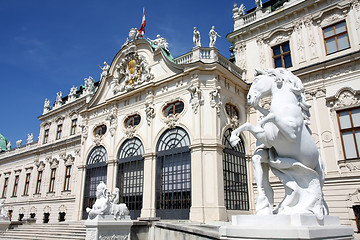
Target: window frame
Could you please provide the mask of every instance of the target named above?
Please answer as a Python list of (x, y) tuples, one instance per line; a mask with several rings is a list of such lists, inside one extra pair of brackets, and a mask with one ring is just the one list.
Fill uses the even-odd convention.
[(62, 131), (63, 125), (64, 124), (58, 124), (57, 127), (56, 140), (62, 139), (61, 138)]
[(70, 135), (75, 135), (76, 134), (77, 122), (77, 118), (73, 119), (72, 118), (71, 124)]
[(71, 165), (67, 165), (69, 166), (66, 166), (65, 170), (64, 185), (63, 191), (70, 191), (70, 187), (71, 171)]
[[(350, 42), (347, 25), (345, 20), (338, 22), (328, 26), (322, 28), (323, 38), (326, 54), (326, 55), (330, 55), (347, 49), (351, 48)], [(337, 40), (339, 36), (345, 35), (346, 34), (348, 42), (349, 48), (339, 49), (338, 40)], [(328, 52), (328, 48), (326, 42), (328, 40), (333, 38), (335, 38), (337, 50), (333, 52), (329, 53)], [(345, 26), (345, 31), (337, 34), (335, 26), (343, 22), (344, 22)], [(334, 35), (330, 37), (325, 38), (325, 29), (331, 28), (329, 27), (333, 27)]]
[(2, 196), (2, 198), (6, 198), (6, 194), (8, 186), (9, 177), (5, 177), (4, 182)]
[[(164, 116), (166, 117), (172, 114), (175, 115), (175, 114), (179, 114), (183, 112), (185, 108), (185, 105), (183, 101), (179, 100), (177, 101), (176, 101), (169, 103), (164, 106), (162, 111)], [(172, 108), (171, 113), (170, 110), (166, 112), (166, 110), (172, 105), (173, 105)], [(178, 103), (182, 104), (182, 107), (179, 108), (178, 109), (176, 104), (178, 104)], [(180, 111), (178, 110), (181, 109)]]
[[(336, 112), (337, 116), (339, 131), (340, 135), (343, 154), (345, 160), (360, 159), (360, 150), (359, 152), (360, 145), (360, 141), (358, 144), (356, 138), (355, 131), (360, 131), (360, 126), (356, 127), (354, 127), (353, 119), (351, 113), (352, 110), (360, 110), (360, 107), (356, 107), (358, 108), (353, 108), (340, 110)], [(348, 158), (346, 157), (345, 146), (342, 133), (344, 133), (345, 132), (352, 132), (353, 137), (357, 156), (356, 158)], [(350, 128), (342, 129), (341, 127), (339, 115), (340, 112), (348, 112), (349, 114), (349, 115), (351, 126)]]
[(44, 144), (48, 143), (49, 133), (49, 129), (45, 129), (44, 131), (43, 144)]
[(50, 177), (49, 186), (48, 193), (54, 193), (55, 191), (55, 184), (56, 172), (56, 168), (52, 168), (51, 170)]
[(31, 173), (26, 173), (25, 183), (24, 186), (24, 190), (23, 194), (24, 196), (28, 196), (29, 189), (30, 183), (30, 181)]
[[(134, 114), (129, 116), (125, 119), (124, 124), (124, 125), (126, 128), (130, 126), (133, 127), (139, 125), (141, 121), (141, 116), (138, 114)], [(130, 121), (131, 121), (129, 125), (128, 122)]]
[(41, 186), (43, 171), (41, 170), (42, 171), (38, 171), (37, 181), (35, 190), (35, 194), (39, 194), (41, 193), (40, 189), (41, 191)]
[[(288, 68), (293, 67), (293, 63), (291, 51), (290, 45), (290, 41), (286, 41), (279, 44), (272, 46), (271, 45), (273, 64), (274, 68), (278, 68), (277, 67), (275, 63), (275, 59), (280, 58), (281, 58), (282, 62), (282, 68)], [(285, 65), (284, 56), (289, 54), (291, 62), (291, 66), (286, 67)], [(280, 48), (280, 55), (274, 55), (274, 48), (279, 46)], [(288, 44), (289, 47), (289, 51), (285, 52), (283, 52), (283, 45), (286, 45), (284, 44)]]
[(19, 182), (19, 175), (15, 175), (14, 184), (13, 188), (12, 197), (16, 197), (17, 195), (18, 186)]

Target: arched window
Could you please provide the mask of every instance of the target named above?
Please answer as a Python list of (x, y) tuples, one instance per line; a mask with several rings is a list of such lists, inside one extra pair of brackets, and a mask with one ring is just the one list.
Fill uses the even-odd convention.
[(118, 164), (117, 185), (120, 191), (120, 202), (125, 203), (130, 211), (130, 215), (131, 219), (137, 219), (140, 215), (142, 206), (143, 194), (144, 161), (143, 156), (144, 152), (144, 148), (141, 142), (138, 138), (133, 138), (126, 141), (121, 145), (118, 156)]
[(225, 104), (225, 108), (227, 115), (231, 118), (232, 118), (236, 116), (239, 120), (240, 115), (239, 117), (239, 112), (238, 108), (235, 105), (228, 103)]
[(94, 134), (95, 136), (97, 135), (102, 136), (106, 133), (107, 129), (106, 125), (99, 125), (101, 126), (97, 126), (94, 130)]
[(249, 210), (248, 182), (247, 175), (247, 170), (244, 144), (241, 138), (238, 144), (233, 148), (230, 143), (230, 138), (232, 129), (227, 129), (224, 134), (223, 141), (224, 148), (223, 153), (223, 167), (224, 187), (224, 191), (225, 205), (228, 210)]
[(164, 219), (188, 219), (191, 205), (191, 153), (189, 148), (190, 142), (189, 136), (183, 128), (175, 128), (166, 131), (161, 136), (157, 144), (156, 180), (156, 215)]
[(105, 148), (101, 146), (93, 148), (90, 153), (87, 160), (86, 170), (85, 185), (84, 189), (83, 212), (83, 219), (87, 219), (87, 215), (86, 210), (87, 207), (92, 207), (96, 199), (96, 188), (98, 184), (102, 181), (106, 184), (107, 168), (107, 153)]

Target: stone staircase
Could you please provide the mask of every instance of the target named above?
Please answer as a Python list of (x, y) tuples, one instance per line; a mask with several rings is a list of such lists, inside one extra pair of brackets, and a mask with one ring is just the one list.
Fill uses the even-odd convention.
[(0, 235), (0, 239), (14, 240), (17, 239), (47, 240), (59, 239), (64, 240), (85, 240), (86, 236), (86, 230), (85, 225), (81, 222), (66, 222), (68, 223), (45, 224), (27, 224), (21, 225), (12, 229), (10, 229)]

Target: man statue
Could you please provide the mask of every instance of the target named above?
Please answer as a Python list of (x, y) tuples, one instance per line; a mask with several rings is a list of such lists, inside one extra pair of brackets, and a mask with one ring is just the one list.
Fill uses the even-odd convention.
[(194, 47), (201, 47), (200, 34), (200, 32), (196, 29), (198, 28), (194, 27), (193, 36)]
[(210, 40), (209, 47), (215, 47), (215, 42), (216, 44), (217, 37), (222, 37), (213, 29), (216, 27), (212, 26), (211, 31), (210, 29), (209, 34)]

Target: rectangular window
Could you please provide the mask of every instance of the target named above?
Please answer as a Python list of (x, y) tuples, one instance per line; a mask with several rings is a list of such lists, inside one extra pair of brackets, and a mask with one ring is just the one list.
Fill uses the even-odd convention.
[(37, 183), (36, 185), (35, 194), (40, 194), (41, 184), (43, 171), (38, 171)]
[(71, 127), (71, 131), (70, 135), (74, 135), (76, 133), (77, 123), (77, 119), (73, 119), (72, 122)]
[(273, 56), (274, 64), (275, 68), (280, 67), (286, 68), (291, 67), (292, 67), (291, 53), (290, 50), (289, 42), (285, 42), (285, 43), (280, 44), (272, 47)]
[(360, 108), (353, 109), (341, 111), (337, 112), (339, 123), (339, 125), (342, 142), (343, 149), (344, 151), (345, 159), (358, 159), (360, 151)]
[(54, 192), (55, 178), (56, 172), (56, 168), (52, 168), (54, 169), (51, 169), (51, 173), (49, 187), (49, 193), (53, 193)]
[(62, 127), (62, 124), (59, 124), (57, 127), (56, 141), (57, 140), (61, 138)]
[(329, 54), (337, 52), (346, 49), (350, 47), (350, 44), (348, 36), (347, 29), (345, 22), (345, 21), (338, 23), (327, 27), (323, 29), (324, 40), (326, 49), (326, 53)]
[(27, 196), (28, 194), (29, 187), (30, 181), (30, 175), (31, 177), (30, 173), (27, 173), (26, 176), (24, 188), (24, 192), (23, 195)]
[(48, 142), (49, 133), (49, 129), (45, 129), (44, 133), (44, 137), (43, 142), (44, 144)]
[(70, 191), (70, 186), (71, 170), (71, 166), (66, 166), (65, 174), (64, 185), (64, 191)]
[(7, 189), (8, 185), (8, 181), (9, 179), (7, 176), (4, 180), (3, 192), (2, 193), (2, 198), (5, 198), (6, 196)]
[(18, 185), (19, 179), (19, 175), (16, 175), (15, 177), (13, 190), (12, 197), (16, 197)]

